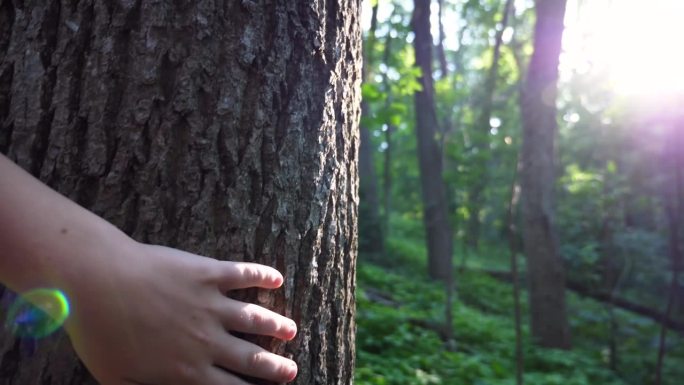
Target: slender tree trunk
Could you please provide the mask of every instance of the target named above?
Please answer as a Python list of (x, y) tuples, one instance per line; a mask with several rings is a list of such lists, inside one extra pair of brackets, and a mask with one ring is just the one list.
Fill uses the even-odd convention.
[[(445, 144), (452, 133), (454, 133), (460, 125), (461, 117), (463, 110), (463, 106), (464, 102), (459, 102), (454, 106), (450, 106), (450, 110), (446, 112), (440, 126), (441, 127), (442, 137), (440, 142), (443, 149)], [(458, 36), (458, 49), (455, 53), (453, 62), (455, 70), (451, 75), (463, 74), (464, 73), (462, 64), (464, 47), (463, 42), (468, 26), (466, 23), (459, 31)], [(448, 66), (444, 64), (444, 72), (440, 74), (440, 79), (446, 79), (450, 74), (448, 70)], [(447, 168), (448, 166), (446, 154), (443, 150), (443, 156)], [(454, 120), (451, 113), (455, 110), (458, 111)]]
[[(360, 126), (361, 138), (359, 160), (360, 191), (359, 222), (361, 233), (359, 245), (360, 251), (372, 253), (382, 253), (384, 246), (382, 224), (379, 213), (380, 203), (378, 191), (378, 182), (374, 159), (374, 151), (369, 128), (364, 124)], [(374, 51), (376, 39), (375, 35), (377, 26), (378, 2), (372, 8), (371, 25), (365, 48), (363, 75), (362, 81), (366, 83), (371, 73), (371, 68), (374, 62)], [(365, 118), (369, 118), (370, 112), (370, 106), (366, 101), (362, 101), (362, 113)]]
[[(451, 239), (451, 270), (446, 278), (445, 285), (445, 293), (446, 297), (445, 310), (446, 335), (447, 341), (447, 349), (454, 351), (456, 350), (453, 327), (453, 306), (456, 289), (453, 267), (453, 229), (449, 228), (452, 232)], [(445, 80), (449, 75), (444, 46), (445, 34), (443, 22), (444, 16), (445, 0), (438, 0), (438, 22), (439, 32), (437, 48), (437, 54), (440, 71), (440, 79)], [(437, 129), (440, 133), (439, 147), (441, 151), (442, 166), (450, 164), (445, 149), (448, 137), (452, 128), (451, 119), (447, 113), (441, 127), (438, 123)], [(447, 183), (444, 187), (446, 212), (448, 217), (450, 206), (449, 200), (453, 193)]]
[[(385, 133), (385, 139), (386, 147), (384, 153), (383, 182), (383, 227), (382, 227), (385, 243), (389, 239), (390, 233), (390, 219), (392, 203), (393, 173), (392, 174), (393, 152), (393, 134), (396, 129), (392, 122), (388, 121)], [(383, 73), (383, 84), (385, 92), (387, 95), (385, 102), (385, 109), (389, 110), (393, 101), (393, 97), (387, 73)], [(389, 33), (387, 34), (384, 47), (383, 58), (383, 63), (389, 63), (390, 61), (393, 40)]]
[(440, 73), (440, 78), (444, 79), (448, 74), (448, 69), (445, 51), (444, 46), (445, 34), (443, 21), (444, 15), (444, 0), (438, 0), (438, 32), (439, 30), (437, 49), (437, 56), (439, 65)]
[[(361, 126), (360, 131), (360, 141), (361, 139), (359, 158), (360, 193), (359, 212), (359, 224), (360, 230), (359, 251), (374, 254), (378, 254), (382, 252), (384, 248), (382, 225), (379, 213), (379, 209), (380, 203), (378, 195), (377, 176), (374, 163), (373, 148), (370, 133), (367, 127)], [(368, 103), (362, 101), (362, 109), (368, 111), (369, 107)]]
[[(671, 171), (671, 175), (665, 183), (665, 206), (667, 218), (669, 235), (669, 251), (672, 269), (672, 275), (664, 319), (669, 319), (672, 315), (679, 286), (679, 275), (684, 266), (684, 254), (682, 250), (683, 235), (682, 220), (684, 208), (684, 179), (682, 175), (684, 164), (684, 154), (680, 153), (684, 143), (684, 135), (680, 126), (669, 129), (669, 135), (665, 136), (664, 169)], [(660, 385), (662, 381), (662, 372), (666, 349), (667, 326), (663, 321), (660, 333), (658, 355), (655, 372), (655, 385)]]
[(614, 242), (615, 224), (620, 222), (621, 209), (608, 197), (614, 195), (615, 183), (613, 179), (608, 176), (604, 181), (603, 185), (602, 210), (603, 214), (601, 230), (599, 233), (599, 242), (601, 246), (601, 257), (600, 264), (602, 267), (602, 282), (604, 286), (603, 291), (609, 293), (609, 297), (606, 307), (609, 318), (608, 355), (608, 367), (617, 374), (619, 366), (619, 344), (620, 326), (617, 315), (615, 311), (615, 300), (618, 296), (622, 281), (623, 281), (627, 270), (627, 264), (620, 263), (619, 255), (619, 251)]
[[(666, 346), (667, 326), (662, 323), (659, 338), (658, 353), (655, 371), (655, 376), (654, 385), (660, 385), (662, 382), (662, 373), (666, 350)], [(670, 289), (668, 296), (667, 304), (665, 312), (665, 318), (669, 318), (671, 316), (674, 305), (679, 278), (679, 271), (675, 270), (672, 275)]]
[(444, 281), (446, 297), (445, 310), (445, 321), (447, 342), (452, 346), (453, 326), (452, 307), (454, 286), (452, 250), (453, 246), (452, 232), (448, 216), (448, 206), (446, 198), (446, 188), (442, 174), (442, 153), (438, 140), (439, 125), (436, 114), (432, 73), (432, 38), (430, 28), (430, 0), (415, 0), (412, 22), (415, 35), (414, 44), (416, 62), (422, 73), (420, 80), (423, 89), (415, 93), (416, 126), (423, 205), (423, 211), (428, 253), (428, 272), (430, 277)]
[(383, 189), (383, 211), (384, 215), (383, 220), (383, 232), (385, 243), (389, 239), (391, 232), (390, 220), (392, 208), (392, 200), (393, 178), (392, 172), (393, 154), (393, 134), (396, 128), (392, 124), (388, 124), (385, 133), (385, 140), (387, 146), (384, 152)]
[(517, 255), (519, 252), (518, 231), (515, 222), (515, 214), (517, 210), (519, 201), (520, 189), (518, 182), (519, 169), (521, 168), (520, 157), (516, 156), (517, 160), (511, 183), (508, 202), (505, 219), (504, 229), (508, 243), (509, 249), (514, 302), (514, 321), (515, 333), (516, 385), (523, 385), (524, 381), (524, 355), (522, 345), (522, 323), (520, 299), (520, 287)]
[[(162, 244), (217, 258), (260, 262), (278, 268), (286, 276), (284, 288), (273, 293), (247, 292), (240, 296), (294, 318), (301, 330), (295, 341), (284, 343), (265, 338), (256, 341), (271, 350), (291, 357), (300, 365), (296, 384), (350, 384), (354, 359), (354, 301), (358, 175), (357, 171), (360, 68), (359, 1), (207, 1), (93, 1), (0, 2), (0, 151), (62, 194), (109, 220), (139, 241)], [(78, 385), (95, 383), (76, 358), (65, 335), (60, 333), (40, 341), (34, 354), (10, 335), (0, 333), (0, 383), (8, 385), (49, 384)]]
[(534, 341), (544, 347), (569, 349), (571, 345), (565, 302), (565, 276), (563, 262), (559, 254), (554, 214), (555, 202), (554, 192), (555, 142), (557, 128), (555, 100), (557, 92), (558, 70), (566, 0), (537, 0), (537, 19), (535, 27), (534, 49), (522, 91), (523, 138), (521, 175), (524, 249), (527, 258), (531, 319), (531, 330)]
[(471, 186), (468, 196), (468, 210), (470, 214), (467, 227), (467, 244), (473, 250), (477, 250), (479, 245), (481, 230), (481, 223), (480, 212), (484, 203), (484, 194), (488, 181), (488, 158), (489, 148), (490, 124), (493, 108), (493, 102), (498, 74), (498, 65), (501, 54), (501, 49), (503, 42), (503, 34), (508, 24), (509, 17), (513, 7), (513, 0), (506, 0), (502, 10), (502, 20), (497, 29), (492, 59), (484, 86), (480, 103), (480, 110), (473, 135), (473, 145), (478, 151), (477, 159), (479, 160), (478, 175)]
[(451, 228), (448, 218), (448, 208), (445, 194), (446, 190), (442, 175), (442, 164), (441, 151), (437, 142), (438, 125), (435, 108), (432, 74), (432, 38), (430, 30), (430, 0), (416, 0), (412, 22), (415, 35), (414, 43), (416, 63), (423, 73), (419, 79), (422, 89), (415, 93), (416, 126), (425, 229), (427, 239), (428, 261), (428, 270), (431, 277), (447, 281), (452, 274), (452, 239)]

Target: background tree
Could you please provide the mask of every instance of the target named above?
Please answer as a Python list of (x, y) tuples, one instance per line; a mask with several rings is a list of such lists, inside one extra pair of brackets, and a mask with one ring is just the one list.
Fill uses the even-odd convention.
[[(664, 313), (666, 319), (671, 317), (679, 290), (679, 277), (684, 266), (683, 238), (682, 222), (684, 211), (684, 179), (682, 175), (682, 167), (684, 167), (684, 154), (682, 150), (684, 143), (684, 134), (681, 127), (684, 122), (684, 116), (677, 113), (673, 116), (665, 115), (665, 123), (667, 127), (665, 130), (662, 159), (662, 163), (665, 169), (670, 171), (663, 183), (663, 197), (669, 231), (668, 251), (672, 270), (669, 290), (667, 294), (667, 303)], [(656, 364), (654, 384), (658, 385), (662, 384), (662, 373), (666, 350), (667, 326), (663, 321), (660, 331), (658, 353)]]
[(439, 127), (436, 115), (432, 74), (432, 49), (433, 43), (430, 28), (430, 0), (416, 0), (413, 14), (412, 23), (415, 34), (414, 45), (416, 66), (422, 71), (419, 80), (422, 88), (415, 92), (416, 129), (420, 170), (421, 189), (423, 201), (423, 217), (427, 239), (428, 261), (428, 269), (430, 277), (448, 280), (452, 269), (452, 239), (451, 228), (448, 217), (448, 206), (446, 200), (446, 189), (442, 176), (442, 163), (441, 150), (438, 145)]
[[(256, 342), (278, 353), (292, 357), (300, 365), (296, 384), (349, 384), (354, 364), (354, 303), (357, 202), (357, 168), (360, 66), (359, 3), (344, 0), (337, 2), (312, 1), (305, 7), (291, 1), (105, 2), (0, 2), (0, 150), (53, 188), (111, 222), (139, 241), (166, 245), (222, 259), (253, 261), (275, 266), (286, 276), (284, 288), (272, 295), (250, 291), (239, 295), (292, 317), (300, 325), (297, 339), (285, 345), (267, 338)], [(2, 384), (90, 384), (95, 383), (75, 357), (63, 333), (41, 341), (33, 354), (12, 335), (0, 334), (0, 376)]]
[[(360, 231), (367, 235), (360, 239), (359, 249), (371, 253), (378, 253), (382, 251), (384, 246), (382, 222), (380, 218), (380, 201), (378, 191), (378, 180), (375, 166), (373, 145), (367, 125), (371, 111), (367, 101), (362, 100), (362, 114), (360, 130), (361, 140), (359, 154), (360, 197), (359, 218)], [(364, 84), (372, 73), (376, 41), (377, 17), (379, 5), (376, 1), (372, 8), (371, 27), (368, 33), (367, 44), (364, 45), (364, 63), (362, 80)]]
[(565, 279), (563, 263), (558, 251), (558, 238), (555, 227), (555, 146), (557, 128), (555, 103), (558, 77), (558, 68), (564, 24), (566, 0), (541, 0), (536, 2), (537, 17), (534, 34), (534, 49), (522, 91), (522, 112), (523, 134), (521, 176), (524, 250), (528, 261), (528, 280), (530, 296), (531, 332), (536, 342), (545, 347), (570, 348), (570, 335), (565, 306)]

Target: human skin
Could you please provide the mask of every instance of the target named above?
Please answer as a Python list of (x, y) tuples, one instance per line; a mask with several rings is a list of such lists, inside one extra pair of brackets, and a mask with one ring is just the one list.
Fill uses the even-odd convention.
[(19, 294), (37, 288), (55, 288), (64, 292), (71, 306), (71, 313), (64, 326), (77, 353), (97, 380), (104, 385), (247, 385), (233, 373), (279, 382), (289, 382), (296, 376), (297, 367), (294, 362), (231, 335), (230, 331), (271, 336), (289, 341), (296, 335), (296, 325), (292, 320), (258, 306), (237, 301), (226, 297), (227, 291), (251, 287), (275, 289), (282, 285), (283, 277), (277, 270), (263, 265), (220, 261), (170, 248), (137, 242), (106, 221), (45, 186), (0, 154), (0, 282)]

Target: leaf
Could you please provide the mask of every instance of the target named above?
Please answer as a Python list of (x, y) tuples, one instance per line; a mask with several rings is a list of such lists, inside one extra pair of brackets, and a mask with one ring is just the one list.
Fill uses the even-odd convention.
[(362, 98), (367, 102), (371, 102), (381, 100), (383, 100), (385, 96), (378, 88), (376, 84), (370, 83), (363, 83), (362, 86)]

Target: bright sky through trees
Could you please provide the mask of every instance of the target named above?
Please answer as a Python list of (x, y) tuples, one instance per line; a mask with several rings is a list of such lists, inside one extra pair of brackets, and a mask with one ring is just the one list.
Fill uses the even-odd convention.
[[(681, 39), (678, 30), (684, 10), (684, 0), (569, 0), (566, 15), (566, 30), (564, 34), (564, 52), (561, 64), (562, 77), (568, 79), (574, 71), (581, 73), (592, 71), (603, 71), (616, 94), (651, 98), (684, 93), (684, 77), (681, 73), (684, 66), (684, 50), (680, 50)], [(462, 21), (458, 13), (449, 7), (444, 14), (447, 49), (456, 49), (458, 44), (456, 37)], [(392, 5), (381, 1), (379, 19), (384, 20), (391, 14)], [(364, 4), (363, 23), (366, 30), (370, 22), (370, 0), (365, 0)], [(433, 35), (437, 37), (437, 3), (432, 6)], [(532, 6), (533, 2), (526, 0), (515, 0), (516, 10)], [(405, 7), (410, 8), (410, 2), (401, 2)]]
[(573, 70), (581, 73), (589, 71), (604, 71), (615, 93), (624, 96), (653, 98), (680, 95), (684, 92), (684, 52), (681, 48), (681, 34), (679, 30), (684, 9), (684, 0), (571, 0), (568, 4), (563, 54), (561, 68), (565, 76), (569, 76)]

